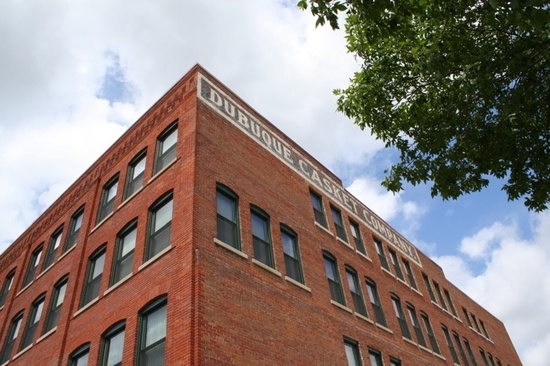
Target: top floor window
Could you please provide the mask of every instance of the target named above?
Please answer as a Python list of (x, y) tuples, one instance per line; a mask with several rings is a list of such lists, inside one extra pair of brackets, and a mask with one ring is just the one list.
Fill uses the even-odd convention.
[(58, 228), (53, 234), (50, 239), (50, 240), (45, 258), (44, 262), (42, 266), (42, 270), (46, 269), (54, 263), (57, 251), (59, 247), (61, 242), (62, 232), (62, 228)]
[(176, 147), (178, 131), (177, 128), (178, 126), (177, 121), (172, 124), (158, 137), (157, 141), (157, 145), (155, 159), (154, 173), (156, 174), (170, 164), (176, 157)]
[(360, 231), (360, 229), (359, 225), (355, 222), (350, 220), (350, 230), (356, 246), (357, 250), (361, 253), (366, 255), (366, 251)]
[(3, 307), (6, 301), (8, 293), (11, 288), (15, 274), (15, 270), (12, 270), (8, 275), (5, 280), (3, 284), (1, 293), (0, 294), (0, 308)]
[(270, 231), (269, 218), (266, 213), (256, 208), (252, 208), (251, 213), (252, 235), (254, 250), (254, 258), (262, 263), (274, 268), (273, 250), (272, 245)]
[(331, 295), (331, 299), (345, 306), (345, 300), (342, 286), (336, 263), (336, 259), (331, 255), (327, 253), (323, 253), (324, 264), (327, 278)]
[(315, 219), (316, 222), (325, 228), (328, 228), (326, 219), (323, 207), (322, 199), (321, 196), (311, 191), (310, 192), (310, 196), (314, 213)]
[(136, 192), (143, 187), (143, 181), (146, 163), (146, 151), (144, 150), (137, 155), (129, 164), (127, 173), (126, 184), (124, 192), (124, 199), (126, 199), (133, 195)]
[(238, 211), (238, 196), (224, 186), (218, 185), (217, 190), (217, 238), (223, 242), (235, 248), (240, 250), (239, 228)]
[(430, 298), (432, 302), (437, 303), (434, 293), (431, 286), (430, 281), (428, 277), (425, 273), (422, 273), (422, 276), (429, 294)]
[(331, 206), (331, 213), (335, 227), (337, 235), (338, 238), (346, 242), (347, 242), (347, 235), (344, 227), (343, 222), (341, 211)]
[(394, 250), (390, 249), (389, 250), (390, 258), (394, 267), (395, 273), (397, 277), (398, 278), (403, 281), (404, 281), (404, 278), (403, 273), (400, 266), (397, 254)]
[(105, 185), (103, 189), (100, 203), (99, 208), (97, 221), (98, 223), (102, 221), (114, 211), (114, 204), (117, 192), (118, 186), (118, 176), (116, 176), (109, 181)]
[(408, 279), (409, 279), (409, 283), (412, 288), (417, 290), (418, 289), (412, 269), (409, 262), (407, 260), (403, 259), (403, 263)]
[(389, 267), (382, 243), (380, 240), (375, 238), (374, 240), (375, 248), (379, 258), (381, 265), (385, 270), (389, 271)]
[(23, 283), (23, 287), (24, 287), (31, 283), (34, 279), (35, 274), (42, 254), (42, 245), (40, 245), (31, 255), (31, 256), (25, 277)]
[(73, 215), (70, 222), (69, 229), (66, 236), (66, 240), (64, 245), (63, 252), (67, 251), (76, 245), (78, 238), (79, 232), (82, 225), (84, 210), (83, 206)]

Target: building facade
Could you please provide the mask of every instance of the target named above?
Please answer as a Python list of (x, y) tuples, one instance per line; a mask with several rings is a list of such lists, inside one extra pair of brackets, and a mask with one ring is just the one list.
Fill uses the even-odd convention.
[(148, 111), (0, 256), (0, 365), (418, 365), (521, 366), (521, 362), (503, 324), (447, 280), (441, 268), (342, 187), (342, 181), (322, 165), (197, 64)]

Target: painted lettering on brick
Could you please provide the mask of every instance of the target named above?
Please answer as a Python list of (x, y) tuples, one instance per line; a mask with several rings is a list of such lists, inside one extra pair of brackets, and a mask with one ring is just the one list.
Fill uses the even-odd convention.
[(305, 157), (284, 140), (287, 140), (258, 120), (238, 103), (228, 96), (202, 75), (199, 76), (198, 97), (206, 104), (232, 123), (261, 146), (270, 152), (320, 190), (336, 201), (357, 219), (361, 221), (382, 238), (419, 265), (421, 265), (416, 248), (367, 207), (348, 192), (339, 184), (335, 182), (324, 172), (322, 168)]

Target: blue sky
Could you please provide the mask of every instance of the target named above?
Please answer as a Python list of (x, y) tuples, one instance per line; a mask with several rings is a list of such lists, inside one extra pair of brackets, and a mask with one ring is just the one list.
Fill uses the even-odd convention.
[(315, 28), (312, 16), (295, 8), (289, 0), (214, 0), (197, 2), (166, 0), (159, 2), (144, 1), (42, 2), (29, 6), (17, 0), (7, 0), (0, 4), (0, 196), (3, 215), (0, 224), (0, 251), (12, 242), (143, 113), (196, 63), (200, 63), (250, 105), (340, 177), (351, 192), (443, 267), (448, 278), (505, 323), (525, 365), (546, 365), (550, 355), (550, 282), (545, 270), (550, 266), (550, 246), (546, 242), (550, 229), (550, 215), (546, 212), (537, 214), (528, 212), (521, 201), (508, 202), (499, 182), (485, 190), (453, 201), (431, 198), (428, 185), (410, 187), (395, 196), (385, 191), (378, 182), (397, 155), (336, 111), (336, 99), (331, 90), (345, 87), (359, 63), (347, 53), (343, 34), (326, 28)]

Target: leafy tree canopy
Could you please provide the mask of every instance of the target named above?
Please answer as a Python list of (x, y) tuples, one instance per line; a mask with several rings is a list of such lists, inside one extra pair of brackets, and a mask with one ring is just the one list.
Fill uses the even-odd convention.
[(317, 25), (329, 24), (333, 28), (339, 28), (339, 15), (345, 15), (345, 27), (348, 51), (354, 54), (362, 64), (360, 70), (353, 75), (347, 88), (334, 91), (338, 97), (337, 108), (362, 128), (368, 127), (375, 136), (400, 152), (400, 161), (388, 169), (382, 184), (391, 191), (400, 191), (405, 181), (414, 184), (432, 182), (431, 195), (453, 200), (465, 193), (478, 191), (487, 186), (491, 176), (504, 180), (503, 189), (511, 200), (523, 198), (529, 210), (541, 211), (547, 208), (550, 197), (550, 1), (546, 0), (320, 0), (299, 0), (298, 7), (310, 10), (317, 19)]

